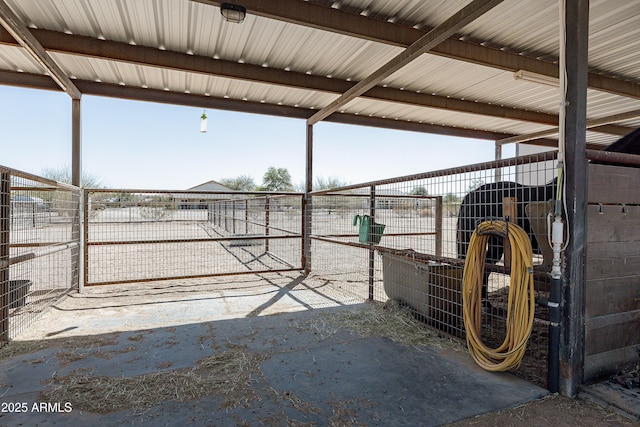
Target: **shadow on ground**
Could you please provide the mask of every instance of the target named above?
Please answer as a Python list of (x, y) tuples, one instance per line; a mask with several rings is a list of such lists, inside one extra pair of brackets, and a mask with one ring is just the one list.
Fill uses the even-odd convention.
[(68, 325), (57, 331), (53, 328), (47, 340), (17, 341), (3, 348), (0, 363), (1, 425), (206, 425), (227, 426), (250, 425), (296, 426), (350, 425), (413, 426), (439, 425), (524, 403), (545, 395), (547, 391), (507, 373), (489, 373), (477, 367), (465, 351), (427, 346), (409, 346), (384, 337), (363, 337), (339, 326), (340, 313), (376, 309), (371, 303), (263, 316), (257, 316), (91, 335), (55, 338), (73, 329)]

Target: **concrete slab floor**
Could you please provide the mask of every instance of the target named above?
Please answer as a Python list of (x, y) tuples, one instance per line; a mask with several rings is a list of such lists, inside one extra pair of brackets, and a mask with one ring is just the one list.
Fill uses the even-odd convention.
[[(95, 289), (65, 299), (16, 342), (31, 349), (0, 361), (0, 425), (75, 425), (170, 425), (235, 426), (242, 425), (299, 426), (349, 425), (412, 426), (440, 425), (484, 413), (512, 407), (544, 396), (548, 391), (507, 373), (489, 373), (477, 367), (466, 352), (426, 345), (412, 346), (395, 342), (384, 336), (362, 336), (337, 326), (327, 327), (324, 320), (343, 313), (376, 308), (314, 277), (281, 274), (251, 280), (244, 276), (214, 284), (149, 284)], [(249, 361), (247, 386), (234, 393), (206, 394), (166, 399), (133, 409), (125, 407), (106, 413), (89, 412), (55, 388), (59, 379), (71, 377), (129, 380), (145, 376), (187, 372), (202, 375), (201, 361), (234, 351)], [(78, 379), (76, 393), (92, 394)], [(116, 400), (114, 395), (96, 393), (95, 399)], [(176, 397), (187, 391), (177, 384)]]

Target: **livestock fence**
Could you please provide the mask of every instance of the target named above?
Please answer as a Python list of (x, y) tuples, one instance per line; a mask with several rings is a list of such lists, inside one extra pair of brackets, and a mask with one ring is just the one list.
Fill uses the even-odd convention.
[(80, 254), (80, 192), (78, 188), (9, 168), (0, 166), (1, 181), (0, 196), (0, 278), (1, 287), (0, 345), (4, 344), (35, 322), (39, 316), (70, 291), (79, 288)]
[[(509, 218), (507, 223), (524, 225), (535, 247), (533, 274), (536, 300), (542, 303), (536, 306), (533, 328), (518, 375), (545, 386), (547, 380), (548, 310), (544, 304), (549, 292), (549, 274), (551, 261), (547, 241), (547, 217), (550, 207), (545, 197), (553, 198), (556, 169), (555, 153), (549, 152), (515, 158), (319, 191), (311, 192), (311, 270), (313, 275), (322, 277), (346, 293), (355, 294), (358, 298), (382, 302), (392, 301), (408, 308), (417, 318), (446, 335), (460, 339), (465, 337), (462, 300), (462, 274), (465, 261), (468, 239), (479, 222)], [(490, 347), (498, 348), (505, 338), (507, 309), (510, 285), (510, 251), (507, 243), (503, 254), (487, 262), (481, 327), (483, 341)]]
[[(542, 301), (548, 296), (548, 249), (545, 257), (547, 197), (552, 197), (556, 170), (555, 153), (544, 153), (313, 192), (306, 199), (304, 194), (289, 192), (251, 192), (85, 189), (83, 199), (83, 283), (88, 286), (196, 278), (305, 270), (347, 301), (391, 301), (406, 307), (421, 321), (451, 337), (463, 339), (465, 335), (462, 313), (462, 275), (469, 235), (480, 221), (509, 218), (510, 224), (530, 224), (525, 228), (536, 247), (534, 276), (536, 298)], [(78, 216), (79, 190), (44, 180), (36, 186), (35, 176), (20, 184), (16, 180), (20, 177), (7, 169), (2, 178), (11, 189), (5, 205), (13, 207), (11, 215), (3, 209), (3, 218), (15, 217), (10, 230), (3, 222), (3, 286), (10, 283), (7, 272), (11, 263), (11, 280), (31, 279), (33, 292), (45, 289), (32, 269), (29, 273), (18, 271), (16, 264), (24, 257), (45, 260), (64, 254), (70, 259), (51, 261), (51, 268), (39, 267), (37, 275), (65, 270), (70, 277), (64, 289), (78, 288), (78, 264), (76, 259), (80, 232)], [(509, 296), (510, 251), (499, 242), (500, 249), (487, 264), (483, 296), (482, 333), (487, 345), (498, 347), (506, 334), (505, 314)], [(534, 326), (519, 373), (526, 378), (545, 385), (549, 317), (545, 305), (536, 306)], [(21, 195), (42, 199), (42, 209), (22, 203)], [(14, 313), (7, 297), (3, 297), (3, 311)], [(518, 183), (516, 187), (504, 186), (502, 182)], [(11, 246), (11, 256), (4, 256)]]
[(173, 191), (87, 189), (84, 200), (85, 270), (85, 283), (87, 286), (160, 280), (200, 278), (227, 275), (291, 271), (301, 271), (302, 248), (301, 239), (301, 194), (295, 193)]

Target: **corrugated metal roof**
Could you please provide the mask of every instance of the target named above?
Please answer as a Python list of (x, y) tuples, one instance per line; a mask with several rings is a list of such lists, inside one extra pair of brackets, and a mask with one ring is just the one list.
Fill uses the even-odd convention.
[[(246, 101), (258, 112), (260, 106), (296, 108), (309, 111), (308, 116), (332, 102), (351, 85), (366, 78), (427, 30), (442, 23), (470, 1), (466, 0), (285, 0), (272, 3), (245, 0), (249, 11), (243, 24), (233, 24), (223, 20), (216, 2), (177, 0), (5, 0), (12, 10), (42, 43), (65, 74), (91, 92), (117, 91), (109, 86), (163, 91), (171, 95), (192, 95), (194, 105), (225, 100)], [(559, 106), (557, 88), (513, 79), (514, 68), (492, 64), (493, 57), (516, 64), (539, 64), (546, 69), (558, 60), (558, 0), (507, 0), (456, 33), (449, 43), (464, 54), (467, 49), (480, 57), (460, 58), (439, 49), (423, 55), (379, 83), (385, 94), (366, 94), (339, 109), (350, 117), (368, 117), (398, 122), (435, 125), (513, 135), (532, 133), (551, 128)], [(628, 93), (616, 94), (594, 89), (588, 90), (588, 118), (601, 118), (640, 109), (640, 2), (625, 0), (592, 0), (590, 10), (589, 68), (592, 72), (619, 79)], [(0, 43), (0, 71), (11, 72), (2, 77), (12, 82), (19, 77), (46, 74), (39, 64), (5, 34)], [(608, 143), (617, 136), (589, 131), (589, 143)], [(89, 51), (82, 50), (86, 40), (104, 40), (104, 51), (99, 43)], [(640, 119), (628, 119), (617, 126), (636, 127)], [(294, 15), (299, 10), (315, 10), (319, 16)], [(181, 55), (179, 60), (167, 60), (164, 52)], [(141, 45), (153, 50), (140, 52)], [(182, 96), (180, 104), (191, 100)], [(455, 106), (447, 104), (447, 100), (456, 101)]]

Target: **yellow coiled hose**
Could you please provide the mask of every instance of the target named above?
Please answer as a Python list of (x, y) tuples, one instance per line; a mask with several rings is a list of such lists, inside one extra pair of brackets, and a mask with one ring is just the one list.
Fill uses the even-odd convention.
[[(490, 371), (504, 371), (517, 369), (521, 363), (532, 328), (535, 308), (532, 268), (533, 266), (531, 241), (525, 231), (516, 224), (503, 221), (488, 221), (480, 224), (474, 232), (471, 238), (464, 268), (463, 283), (463, 316), (468, 348), (472, 357), (481, 368)], [(506, 336), (502, 344), (496, 349), (487, 347), (481, 340), (482, 288), (488, 240), (491, 234), (508, 236), (511, 248), (511, 270), (506, 323)]]

